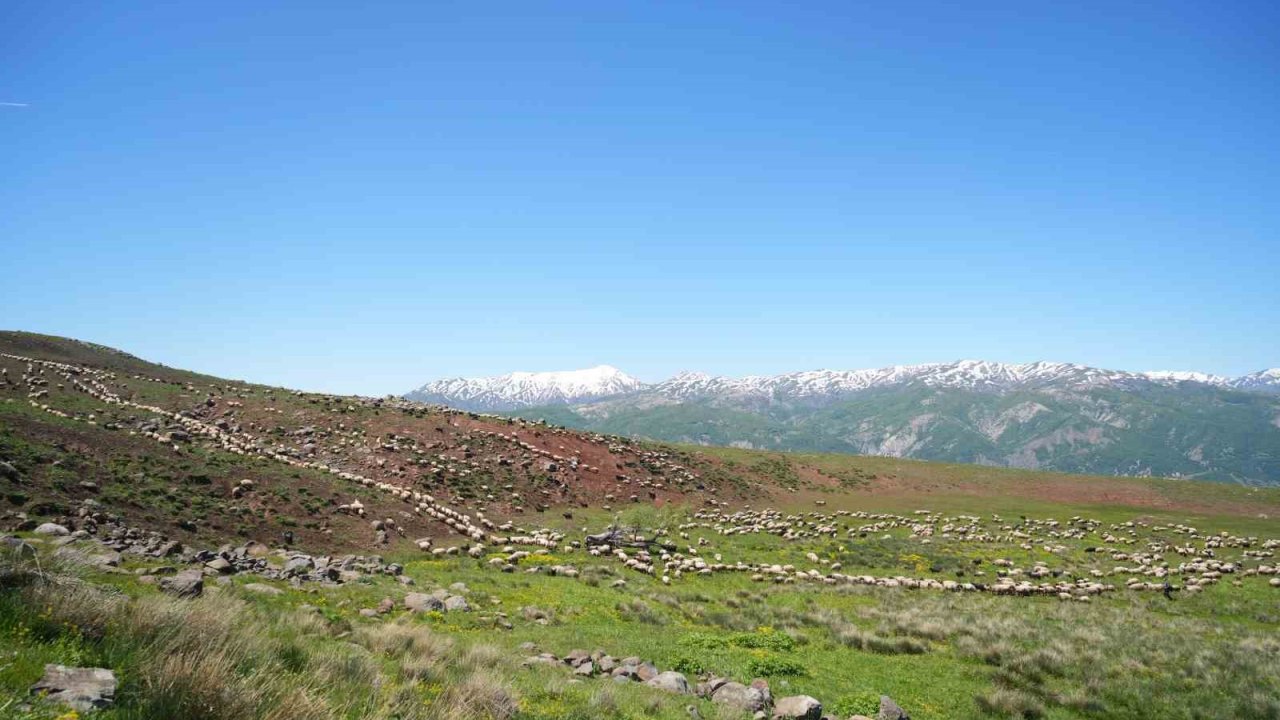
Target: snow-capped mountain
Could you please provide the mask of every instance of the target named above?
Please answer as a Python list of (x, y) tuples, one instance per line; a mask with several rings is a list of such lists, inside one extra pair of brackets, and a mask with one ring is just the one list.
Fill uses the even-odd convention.
[(860, 370), (816, 370), (769, 376), (725, 377), (685, 371), (657, 384), (645, 384), (609, 366), (563, 373), (518, 373), (492, 378), (446, 380), (428, 384), (407, 397), (469, 410), (521, 413), (578, 429), (679, 442), (789, 450), (844, 452), (1091, 473), (1193, 477), (1280, 485), (1280, 368), (1234, 378), (1184, 371), (1131, 372), (1052, 362), (1013, 364), (969, 360)]
[(1078, 387), (1111, 384), (1144, 379), (1140, 374), (1104, 370), (1066, 363), (1041, 362), (1022, 364), (1007, 364), (985, 361), (964, 360), (952, 363), (936, 363), (847, 371), (817, 370), (771, 376), (721, 377), (689, 372), (679, 374), (651, 388), (654, 392), (673, 399), (684, 399), (714, 396), (755, 397), (765, 399), (835, 399), (868, 389), (918, 383), (932, 387), (959, 388), (974, 390), (1006, 390), (1018, 387), (1063, 384)]
[(769, 376), (724, 377), (686, 371), (651, 386), (608, 365), (583, 370), (539, 373), (517, 372), (497, 377), (448, 379), (429, 383), (405, 396), (410, 399), (481, 411), (506, 411), (538, 406), (573, 405), (637, 394), (668, 401), (714, 398), (762, 401), (798, 401), (813, 404), (840, 400), (865, 390), (917, 384), (929, 387), (1000, 393), (1020, 389), (1081, 390), (1100, 387), (1132, 388), (1147, 383), (1166, 385), (1197, 383), (1245, 391), (1280, 393), (1280, 369), (1266, 370), (1237, 378), (1187, 371), (1134, 372), (1100, 369), (1072, 363), (1044, 362), (1013, 364), (974, 360), (855, 370), (812, 370)]
[(1229, 380), (1225, 384), (1235, 389), (1256, 392), (1263, 392), (1280, 394), (1280, 368), (1273, 368), (1253, 373)]
[(636, 391), (644, 386), (642, 382), (609, 365), (602, 365), (582, 370), (550, 372), (515, 372), (501, 376), (478, 378), (454, 378), (429, 383), (407, 394), (408, 399), (478, 411), (512, 410), (525, 407), (572, 404), (591, 401)]

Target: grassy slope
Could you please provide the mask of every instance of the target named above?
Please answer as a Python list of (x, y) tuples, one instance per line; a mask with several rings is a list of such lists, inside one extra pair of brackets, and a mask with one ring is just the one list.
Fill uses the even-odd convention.
[[(611, 565), (558, 554), (525, 560), (524, 567), (572, 561), (585, 571), (579, 580), (535, 574), (500, 575), (479, 560), (406, 557), (406, 571), (423, 590), (462, 581), (478, 608), (507, 612), (515, 628), (497, 633), (483, 613), (417, 616), (407, 624), (464, 648), (488, 644), (503, 661), (490, 663), (497, 682), (518, 700), (519, 717), (682, 717), (684, 703), (636, 688), (566, 685), (564, 672), (520, 670), (509, 663), (525, 640), (560, 654), (579, 647), (650, 658), (663, 667), (713, 671), (744, 679), (761, 673), (762, 661), (783, 671), (767, 673), (776, 693), (808, 693), (852, 711), (877, 693), (889, 693), (921, 719), (990, 717), (981, 703), (1038, 706), (1047, 718), (1190, 716), (1189, 709), (1229, 706), (1236, 717), (1271, 717), (1280, 685), (1280, 647), (1272, 638), (1279, 619), (1274, 590), (1258, 577), (1169, 603), (1157, 594), (1114, 596), (1085, 605), (1055, 600), (923, 594), (879, 589), (760, 585), (739, 574), (693, 579), (671, 587)], [(236, 597), (237, 622), (269, 638), (241, 662), (266, 667), (286, 661), (304, 678), (353, 653), (344, 633), (377, 632), (394, 619), (362, 619), (356, 611), (406, 592), (389, 578), (373, 578), (329, 591), (308, 587), (271, 598), (225, 588), (206, 601), (218, 609), (227, 597)], [(866, 538), (789, 543), (772, 536), (714, 537), (711, 548), (735, 558), (804, 565), (807, 551), (844, 562), (846, 572), (915, 575), (923, 568), (956, 569), (1001, 557), (1062, 563), (1064, 556), (943, 542), (924, 545), (897, 531)], [(11, 600), (0, 606), (0, 647), (23, 659), (0, 673), (0, 706), (6, 692), (19, 696), (44, 662), (98, 662), (123, 669), (126, 678), (157, 672), (145, 651), (111, 649), (130, 640), (94, 641), (81, 623), (59, 622), (59, 614)], [(388, 676), (379, 693), (345, 684), (312, 688), (312, 702), (350, 708), (345, 717), (392, 717), (390, 707), (409, 698), (416, 707), (463, 678), (443, 674), (422, 686), (403, 677), (406, 658), (369, 658), (359, 650), (361, 672)], [(96, 580), (139, 597), (154, 597), (154, 591), (123, 575), (96, 576)], [(1083, 568), (1110, 563), (1074, 548), (1066, 557)], [(290, 621), (303, 606), (318, 606), (320, 620)], [(136, 688), (139, 717), (164, 717), (148, 712), (146, 688)], [(535, 624), (524, 609), (537, 608), (551, 624)], [(596, 527), (607, 519), (598, 515), (579, 522)], [(702, 702), (703, 717), (717, 717), (715, 708)], [(610, 587), (615, 576), (629, 580), (625, 588)], [(1231, 530), (1230, 520), (1212, 527)]]
[[(195, 604), (165, 599), (130, 575), (77, 570), (92, 585), (132, 601), (76, 603), (84, 589), (71, 593), (0, 581), (0, 717), (14, 717), (45, 661), (115, 667), (123, 679), (120, 707), (104, 717), (174, 718), (174, 703), (200, 702), (206, 717), (482, 717), (514, 707), (516, 717), (686, 717), (687, 699), (596, 681), (573, 685), (560, 670), (521, 670), (511, 662), (523, 640), (560, 654), (577, 647), (645, 657), (664, 667), (721, 672), (742, 680), (764, 673), (777, 694), (810, 693), (845, 713), (866, 712), (873, 697), (887, 692), (921, 719), (1027, 715), (1053, 718), (1280, 717), (1280, 644), (1275, 643), (1277, 591), (1260, 578), (1245, 578), (1239, 588), (1226, 582), (1170, 604), (1157, 594), (1119, 594), (1087, 604), (968, 595), (933, 595), (884, 589), (755, 584), (743, 575), (691, 576), (669, 586), (602, 560), (567, 552), (522, 561), (522, 567), (568, 562), (582, 569), (581, 579), (495, 572), (481, 559), (435, 559), (393, 550), (421, 591), (465, 581), (474, 606), (491, 612), (365, 619), (357, 611), (407, 591), (388, 577), (335, 588), (279, 586), (285, 594), (271, 598), (237, 589), (256, 578), (238, 578)], [(1060, 518), (1083, 514), (1110, 523), (1138, 519), (1179, 521), (1238, 534), (1275, 535), (1280, 492), (1205, 483), (1079, 476), (883, 458), (690, 447), (684, 451), (708, 473), (772, 483), (773, 498), (752, 501), (798, 511), (846, 509), (897, 512), (926, 508), (942, 511)], [(1060, 553), (948, 541), (920, 542), (901, 529), (864, 536), (789, 542), (770, 535), (723, 536), (694, 529), (689, 544), (702, 536), (727, 559), (807, 565), (806, 552), (842, 562), (848, 573), (947, 577), (977, 561), (1009, 557), (1024, 565), (1039, 560), (1085, 572), (1114, 564), (1073, 541)], [(35, 438), (19, 410), (3, 407), (0, 454), (49, 453), (75, 464), (76, 445)], [(610, 522), (610, 513), (577, 511), (572, 521), (551, 513), (516, 519), (533, 524), (554, 524), (574, 535)], [(629, 509), (627, 518), (648, 526), (680, 522), (682, 509)], [(161, 481), (143, 503), (159, 515), (169, 512)], [(60, 477), (70, 494), (86, 468), (70, 465)], [(167, 463), (150, 444), (139, 444), (137, 462)], [(191, 653), (190, 665), (164, 662), (177, 644)], [(505, 612), (514, 629), (495, 632), (492, 612)], [(726, 717), (709, 703), (698, 702), (702, 717)], [(215, 691), (209, 677), (232, 689), (244, 702)], [(211, 666), (196, 657), (213, 647), (221, 659)], [(39, 706), (28, 715), (43, 720), (60, 711)], [(27, 510), (51, 500), (29, 496)], [(210, 452), (210, 464), (234, 461)]]

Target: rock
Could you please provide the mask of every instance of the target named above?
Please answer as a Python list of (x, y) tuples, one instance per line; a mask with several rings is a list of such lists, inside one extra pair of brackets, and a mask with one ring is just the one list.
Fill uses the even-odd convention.
[(876, 720), (910, 720), (910, 716), (887, 695), (880, 696), (880, 705)]
[(283, 569), (283, 575), (287, 577), (291, 577), (305, 574), (314, 568), (314, 561), (308, 556), (297, 556), (287, 561)]
[(470, 607), (465, 597), (454, 595), (445, 598), (443, 605), (445, 610), (450, 611), (469, 611)]
[(109, 707), (113, 704), (117, 683), (116, 677), (110, 669), (100, 668), (81, 668), (52, 664), (46, 664), (44, 676), (31, 688), (31, 693), (43, 693), (47, 699), (66, 704), (78, 711), (85, 712)]
[(519, 650), (526, 653), (535, 653), (537, 650), (537, 645), (531, 641), (527, 641), (519, 644)]
[(58, 536), (58, 537), (70, 535), (70, 531), (64, 526), (54, 523), (45, 523), (36, 527), (34, 531), (36, 534), (43, 535)]
[(819, 720), (822, 716), (822, 704), (815, 698), (805, 695), (783, 697), (775, 702), (773, 713), (773, 718), (801, 718), (805, 720)]
[(7, 479), (16, 481), (20, 479), (20, 474), (16, 468), (10, 463), (6, 461), (0, 461), (0, 477)]
[(588, 660), (577, 666), (574, 670), (574, 675), (591, 676), (595, 674), (595, 666), (593, 662)]
[(443, 611), (445, 608), (444, 602), (440, 599), (433, 596), (422, 593), (409, 593), (404, 600), (405, 607), (409, 610), (415, 612)]
[(735, 682), (727, 682), (712, 690), (710, 697), (714, 702), (725, 704), (751, 713), (767, 709), (771, 700), (769, 696), (767, 686), (763, 690), (759, 688), (745, 685)]
[(18, 538), (6, 536), (0, 539), (0, 547), (14, 558), (23, 559), (33, 559), (36, 555), (36, 551), (34, 546)]
[(635, 677), (641, 681), (646, 682), (654, 678), (659, 674), (656, 666), (651, 663), (643, 662), (634, 666)]
[(109, 550), (99, 554), (90, 555), (87, 559), (89, 564), (104, 568), (109, 567), (118, 567), (123, 558), (120, 553)]
[(232, 564), (223, 558), (217, 557), (205, 564), (205, 567), (217, 573), (223, 574), (232, 572)]
[(665, 671), (644, 682), (647, 686), (654, 687), (668, 692), (682, 694), (690, 694), (690, 689), (689, 684), (685, 676), (679, 672), (671, 671)]
[(161, 581), (160, 586), (164, 591), (182, 598), (192, 598), (199, 597), (203, 592), (203, 573), (199, 570), (186, 570), (170, 578), (166, 578)]
[(283, 594), (282, 590), (273, 586), (260, 583), (249, 583), (242, 586), (244, 590), (257, 593), (273, 596), (278, 596)]
[(370, 608), (363, 608), (359, 610), (359, 614), (364, 617), (369, 618), (374, 618), (378, 616), (378, 612), (374, 609)]
[(572, 667), (576, 667), (581, 664), (590, 660), (591, 656), (588, 651), (580, 649), (574, 649), (564, 656), (563, 661)]
[(162, 544), (152, 555), (156, 557), (168, 557), (179, 554), (183, 551), (180, 543), (176, 541), (170, 541)]
[(376, 607), (376, 611), (380, 614), (385, 614), (389, 613), (394, 609), (395, 605), (394, 601), (390, 598), (383, 598)]

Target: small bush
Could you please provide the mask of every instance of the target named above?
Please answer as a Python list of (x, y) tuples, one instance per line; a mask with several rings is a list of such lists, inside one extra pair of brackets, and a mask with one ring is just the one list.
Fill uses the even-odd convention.
[(730, 638), (731, 644), (740, 647), (755, 649), (763, 649), (775, 651), (790, 651), (795, 648), (796, 642), (793, 638), (786, 634), (776, 632), (771, 629), (764, 629), (754, 633), (738, 633)]
[(674, 661), (672, 667), (675, 671), (683, 673), (687, 675), (697, 675), (707, 671), (702, 662), (689, 656), (681, 656)]
[(806, 669), (800, 662), (789, 659), (769, 656), (768, 657), (752, 659), (748, 664), (748, 670), (750, 674), (760, 676), (802, 676), (807, 675)]
[(874, 718), (879, 712), (880, 697), (878, 693), (866, 691), (853, 695), (840, 698), (833, 703), (830, 708), (836, 716), (845, 717), (855, 715), (861, 715)]

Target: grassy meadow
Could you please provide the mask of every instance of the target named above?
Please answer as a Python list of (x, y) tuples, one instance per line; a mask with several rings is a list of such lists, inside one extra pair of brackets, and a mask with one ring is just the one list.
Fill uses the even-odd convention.
[[(104, 718), (233, 717), (434, 718), (688, 717), (691, 703), (702, 717), (737, 717), (714, 703), (600, 679), (575, 680), (566, 668), (521, 668), (521, 642), (561, 656), (576, 648), (643, 657), (663, 669), (769, 681), (775, 695), (812, 694), (834, 715), (873, 714), (880, 694), (888, 694), (917, 718), (1139, 718), (1280, 717), (1280, 591), (1258, 576), (1226, 581), (1168, 600), (1158, 593), (1123, 590), (1081, 604), (1050, 597), (1012, 597), (859, 586), (756, 582), (745, 573), (686, 575), (669, 584), (578, 550), (534, 554), (521, 560), (516, 573), (499, 573), (482, 558), (431, 558), (401, 550), (396, 556), (416, 585), (408, 589), (390, 577), (370, 577), (340, 587), (277, 584), (279, 596), (244, 589), (253, 576), (208, 583), (205, 597), (192, 601), (168, 599), (126, 571), (103, 573), (56, 559), (45, 548), (46, 567), (9, 570), (0, 597), (0, 702), (5, 717), (60, 718), (58, 709), (40, 705), (18, 712), (45, 662), (116, 667), (123, 679), (117, 708), (97, 715)], [(913, 538), (907, 528), (790, 541), (770, 534), (720, 535), (699, 527), (677, 542), (735, 561), (806, 565), (808, 553), (842, 564), (845, 574), (947, 578), (1004, 558), (1026, 567), (1040, 561), (1081, 574), (1116, 563), (1067, 540), (1054, 552), (1005, 544)], [(399, 603), (406, 593), (460, 584), (466, 585), (471, 612), (408, 614)], [(621, 514), (626, 523), (674, 529), (691, 518), (686, 508), (645, 508)], [(1110, 524), (1146, 517), (1133, 536), (1139, 546), (1161, 533), (1148, 514), (1121, 507), (1095, 507), (1091, 516)], [(606, 525), (614, 516), (596, 512), (559, 523), (572, 534)], [(1215, 531), (1252, 532), (1257, 518), (1217, 517)], [(386, 597), (398, 608), (372, 619), (358, 613)], [(576, 567), (580, 576), (571, 579), (535, 570), (563, 563)]]

